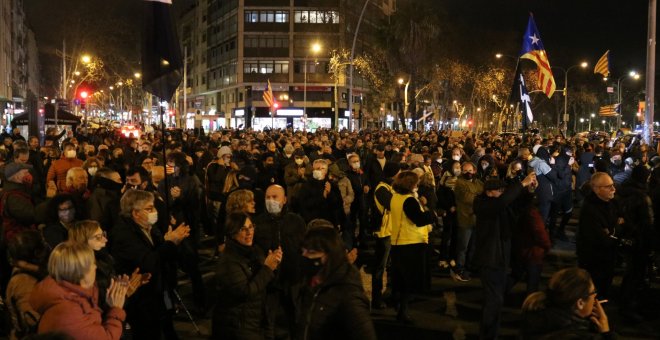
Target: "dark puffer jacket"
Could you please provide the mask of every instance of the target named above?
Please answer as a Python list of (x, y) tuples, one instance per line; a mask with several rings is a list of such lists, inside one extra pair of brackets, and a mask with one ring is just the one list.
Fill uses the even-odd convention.
[(263, 339), (266, 321), (265, 308), (264, 304), (266, 295), (266, 288), (274, 276), (272, 270), (263, 264), (264, 259), (257, 247), (247, 247), (230, 238), (226, 243), (226, 247), (222, 257), (219, 262), (217, 274), (217, 292), (218, 300), (213, 314), (212, 327), (212, 339)]
[(300, 289), (300, 296), (296, 299), (297, 305), (297, 339), (308, 340), (334, 340), (338, 339), (347, 340), (353, 339), (358, 340), (367, 340), (376, 339), (375, 330), (369, 312), (369, 303), (363, 289), (359, 272), (354, 266), (344, 263), (337, 268), (326, 281), (314, 287), (306, 285)]

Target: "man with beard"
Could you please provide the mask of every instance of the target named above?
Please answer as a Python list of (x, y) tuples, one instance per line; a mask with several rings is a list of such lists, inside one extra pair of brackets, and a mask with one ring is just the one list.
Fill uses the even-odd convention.
[(266, 211), (254, 219), (255, 228), (254, 243), (265, 253), (276, 250), (281, 247), (283, 254), (282, 261), (274, 279), (268, 289), (267, 303), (268, 317), (268, 335), (275, 339), (286, 339), (290, 337), (290, 331), (294, 325), (291, 316), (295, 314), (292, 287), (301, 281), (300, 265), (301, 251), (300, 253), (302, 239), (307, 229), (304, 221), (300, 215), (288, 211), (286, 204), (287, 202), (284, 187), (275, 184), (269, 186), (266, 191), (265, 198)]

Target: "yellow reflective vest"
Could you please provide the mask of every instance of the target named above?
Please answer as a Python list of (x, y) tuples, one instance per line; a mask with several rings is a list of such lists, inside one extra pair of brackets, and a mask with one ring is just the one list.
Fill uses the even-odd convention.
[(398, 245), (403, 245), (424, 243), (428, 243), (428, 235), (432, 228), (432, 225), (420, 226), (415, 225), (405, 214), (403, 210), (404, 201), (410, 197), (415, 198), (423, 211), (423, 208), (418, 199), (411, 194), (402, 195), (395, 192), (392, 198), (390, 215), (391, 223), (391, 243), (393, 246)]

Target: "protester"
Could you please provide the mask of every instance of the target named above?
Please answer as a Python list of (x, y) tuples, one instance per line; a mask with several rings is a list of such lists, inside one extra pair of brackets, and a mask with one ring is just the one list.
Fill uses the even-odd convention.
[(259, 248), (253, 246), (254, 228), (249, 216), (244, 213), (230, 213), (227, 217), (226, 229), (228, 237), (223, 255), (218, 265), (217, 282), (217, 293), (218, 299), (213, 314), (211, 339), (262, 339), (265, 335), (264, 325), (267, 321), (264, 309), (267, 285), (273, 280), (274, 272), (282, 262), (282, 251), (279, 247), (274, 251), (269, 249), (266, 257), (261, 253)]
[(369, 304), (360, 279), (360, 275), (356, 268), (348, 263), (344, 246), (336, 230), (330, 227), (310, 227), (304, 238), (302, 245), (303, 260), (301, 267), (305, 280), (297, 302), (297, 313), (298, 317), (296, 338), (305, 340), (344, 339), (377, 339), (374, 327), (369, 315)]
[(128, 282), (122, 279), (112, 280), (109, 287), (105, 298), (110, 310), (103, 313), (98, 304), (99, 298), (99, 292), (95, 285), (96, 267), (92, 249), (86, 245), (68, 242), (64, 242), (56, 247), (51, 254), (48, 263), (48, 270), (49, 276), (37, 284), (30, 297), (30, 302), (35, 311), (41, 315), (38, 328), (38, 333), (55, 332), (62, 332), (76, 339), (119, 339), (122, 333), (122, 325), (126, 316), (123, 307), (128, 286)]

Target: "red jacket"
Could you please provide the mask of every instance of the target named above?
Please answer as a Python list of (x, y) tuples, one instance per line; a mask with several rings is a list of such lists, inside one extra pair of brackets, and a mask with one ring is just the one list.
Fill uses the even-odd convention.
[(545, 228), (542, 218), (537, 208), (531, 207), (524, 210), (518, 222), (517, 229), (513, 234), (513, 254), (524, 264), (533, 264), (538, 265), (542, 264), (546, 253), (551, 249), (551, 244), (548, 233)]
[(49, 276), (36, 285), (31, 295), (30, 302), (35, 311), (42, 315), (39, 324), (38, 333), (55, 332), (61, 332), (70, 336), (74, 339), (86, 340), (119, 339), (122, 333), (123, 327), (122, 323), (126, 315), (123, 309), (112, 307), (103, 318), (101, 309), (98, 305), (98, 290), (96, 286), (90, 290), (85, 290), (80, 286), (64, 281), (59, 283)]

